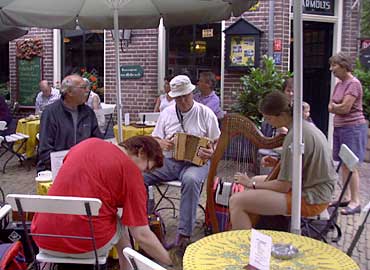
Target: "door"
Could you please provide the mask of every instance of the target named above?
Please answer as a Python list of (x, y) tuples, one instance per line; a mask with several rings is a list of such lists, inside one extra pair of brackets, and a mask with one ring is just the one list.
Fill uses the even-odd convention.
[[(327, 106), (330, 98), (330, 91), (331, 73), (330, 73), (328, 60), (332, 56), (333, 38), (333, 23), (311, 22), (305, 21), (303, 24), (303, 101), (304, 101), (310, 104), (311, 112), (311, 117), (318, 128), (327, 136), (329, 115)], [(291, 55), (291, 64), (290, 69), (293, 70), (292, 62), (293, 58)], [(293, 52), (293, 48), (291, 45), (291, 52)]]

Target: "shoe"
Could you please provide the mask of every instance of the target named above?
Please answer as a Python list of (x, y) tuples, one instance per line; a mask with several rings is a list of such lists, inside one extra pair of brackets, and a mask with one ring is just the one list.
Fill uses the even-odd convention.
[[(343, 201), (339, 203), (339, 207), (347, 207), (349, 205), (350, 201)], [(338, 203), (338, 201), (333, 201), (329, 203), (329, 207), (336, 206)]]
[(357, 213), (361, 213), (361, 205), (356, 206), (358, 207), (352, 208), (351, 208), (348, 206), (341, 210), (341, 214), (344, 215), (352, 215)]
[(177, 234), (175, 240), (171, 243), (167, 244), (164, 244), (165, 249), (169, 250), (175, 247), (186, 247), (190, 242), (190, 237), (185, 235)]

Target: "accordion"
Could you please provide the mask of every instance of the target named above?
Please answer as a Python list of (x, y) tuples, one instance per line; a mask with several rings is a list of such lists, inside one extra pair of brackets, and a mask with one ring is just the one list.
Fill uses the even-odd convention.
[(207, 162), (200, 158), (197, 154), (200, 147), (206, 148), (212, 141), (211, 139), (204, 137), (200, 137), (184, 133), (176, 133), (174, 137), (174, 146), (173, 159), (183, 161), (188, 161), (198, 166), (202, 166)]

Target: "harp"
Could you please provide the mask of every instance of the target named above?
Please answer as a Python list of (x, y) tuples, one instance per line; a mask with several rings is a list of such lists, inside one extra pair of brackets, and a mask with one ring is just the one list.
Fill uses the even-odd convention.
[[(258, 174), (259, 162), (257, 156), (257, 151), (262, 148), (267, 149), (272, 149), (281, 146), (285, 136), (281, 135), (274, 137), (265, 137), (252, 121), (248, 118), (238, 114), (227, 114), (222, 122), (221, 136), (218, 141), (213, 157), (212, 156), (207, 182), (207, 205), (209, 217), (213, 233), (219, 232), (219, 224), (216, 216), (215, 201), (213, 189), (216, 176), (222, 177), (226, 181), (233, 181), (233, 177), (236, 171), (245, 172), (252, 174)], [(267, 179), (274, 179), (277, 177), (280, 167), (278, 163), (270, 173)]]

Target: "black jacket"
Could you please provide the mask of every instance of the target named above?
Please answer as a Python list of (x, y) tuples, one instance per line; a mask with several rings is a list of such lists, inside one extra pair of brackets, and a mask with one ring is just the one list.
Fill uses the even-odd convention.
[(76, 141), (75, 138), (75, 132), (73, 122), (72, 115), (66, 108), (62, 99), (61, 99), (46, 107), (42, 114), (40, 125), (38, 155), (37, 171), (49, 170), (51, 169), (50, 160), (50, 153), (52, 152), (70, 149), (71, 147), (85, 139), (92, 137), (104, 138), (99, 130), (97, 120), (94, 111), (85, 104), (78, 106), (78, 117), (76, 135)]

